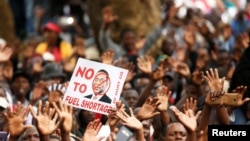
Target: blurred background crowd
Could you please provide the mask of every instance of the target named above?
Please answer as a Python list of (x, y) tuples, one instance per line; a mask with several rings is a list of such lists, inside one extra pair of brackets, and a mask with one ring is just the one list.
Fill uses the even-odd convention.
[[(34, 138), (38, 140), (74, 140), (93, 141), (102, 139), (96, 137), (101, 125), (108, 125), (108, 130), (103, 131), (109, 135), (105, 140), (114, 141), (118, 138), (120, 127), (126, 127), (131, 133), (131, 140), (149, 141), (158, 140), (172, 141), (178, 138), (190, 141), (198, 140), (206, 141), (207, 125), (212, 124), (249, 124), (250, 116), (250, 106), (249, 102), (250, 92), (250, 50), (249, 46), (250, 26), (250, 0), (244, 0), (104, 0), (0, 0), (0, 7), (1, 11), (0, 16), (0, 106), (1, 110), (0, 129), (7, 132), (9, 140), (30, 140)], [(66, 106), (61, 103), (63, 93), (62, 88), (67, 87), (78, 58), (83, 58), (128, 69), (129, 71), (121, 96), (120, 101), (108, 116)], [(237, 94), (237, 99), (235, 103), (212, 103), (217, 99), (229, 94)], [(47, 87), (53, 84), (57, 85), (53, 90)], [(173, 130), (178, 130), (181, 135), (174, 134)], [(42, 121), (48, 121), (49, 125)], [(119, 124), (123, 122), (126, 126)]]

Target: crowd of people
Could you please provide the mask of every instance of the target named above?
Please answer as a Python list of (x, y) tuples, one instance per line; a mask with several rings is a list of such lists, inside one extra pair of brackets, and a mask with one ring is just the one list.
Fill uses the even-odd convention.
[[(113, 22), (119, 18), (110, 4), (102, 8), (102, 21), (98, 39), (100, 50), (92, 43), (88, 44), (83, 34), (76, 34), (81, 32), (76, 32), (71, 40), (64, 40), (61, 35), (64, 28), (59, 23), (50, 21), (40, 25), (39, 36), (26, 39), (19, 44), (8, 43), (4, 39), (0, 40), (0, 119), (1, 138), (10, 141), (26, 141), (30, 140), (39, 141), (55, 140), (60, 141), (117, 141), (121, 140), (136, 141), (173, 141), (177, 140), (190, 141), (207, 141), (208, 125), (246, 125), (250, 123), (250, 50), (249, 46), (250, 26), (249, 2), (243, 10), (239, 8), (233, 19), (228, 22), (223, 21), (220, 16), (225, 10), (226, 5), (212, 9), (209, 14), (203, 14), (199, 9), (188, 8), (185, 17), (181, 18), (177, 16), (179, 9), (172, 0), (168, 0), (163, 6), (164, 16), (159, 24), (143, 39), (138, 39), (138, 34), (130, 27), (124, 29), (120, 34), (119, 43), (112, 40), (109, 29)], [(115, 107), (109, 110), (109, 115), (104, 115), (66, 105), (62, 101), (78, 58), (82, 58), (126, 69), (128, 72), (120, 98)], [(79, 29), (78, 25), (84, 23), (80, 22), (73, 28)], [(39, 7), (36, 7), (36, 12), (39, 16)], [(221, 100), (225, 97), (235, 100)]]

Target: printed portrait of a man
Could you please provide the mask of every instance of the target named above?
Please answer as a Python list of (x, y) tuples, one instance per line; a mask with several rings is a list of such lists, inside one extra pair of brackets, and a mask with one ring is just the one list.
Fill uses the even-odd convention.
[(111, 83), (109, 75), (107, 71), (102, 69), (100, 70), (96, 73), (94, 78), (92, 82), (92, 86), (93, 94), (91, 94), (84, 97), (87, 98), (103, 102), (111, 104), (110, 103), (112, 102), (111, 98), (107, 95), (107, 93), (110, 87)]

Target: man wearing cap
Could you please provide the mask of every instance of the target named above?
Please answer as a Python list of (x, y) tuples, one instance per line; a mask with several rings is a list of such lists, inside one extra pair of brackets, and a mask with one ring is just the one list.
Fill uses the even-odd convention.
[[(39, 44), (38, 45), (36, 48), (36, 53), (40, 54), (42, 55), (44, 60), (47, 61), (59, 62), (63, 62), (64, 59), (66, 59), (70, 58), (73, 53), (73, 49), (70, 43), (67, 42), (62, 40), (60, 37), (61, 29), (58, 25), (52, 22), (49, 22), (45, 24), (43, 28), (43, 35), (45, 39), (45, 41)], [(75, 60), (73, 59), (72, 58), (71, 63), (75, 63)]]
[(47, 81), (52, 81), (62, 83), (66, 77), (66, 74), (64, 73), (61, 65), (57, 63), (53, 62), (48, 62), (50, 63), (46, 63), (44, 67), (43, 71), (41, 75), (41, 79)]

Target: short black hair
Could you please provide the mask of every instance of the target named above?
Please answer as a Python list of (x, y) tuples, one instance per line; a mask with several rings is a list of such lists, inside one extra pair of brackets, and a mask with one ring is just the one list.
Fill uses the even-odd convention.
[(12, 78), (12, 82), (14, 82), (16, 78), (21, 77), (23, 77), (27, 79), (30, 84), (30, 76), (26, 71), (22, 70), (17, 70), (14, 74)]
[(122, 28), (120, 35), (120, 40), (123, 39), (124, 35), (129, 32), (134, 32), (132, 33), (136, 34), (136, 32), (133, 28), (127, 27), (123, 29)]

